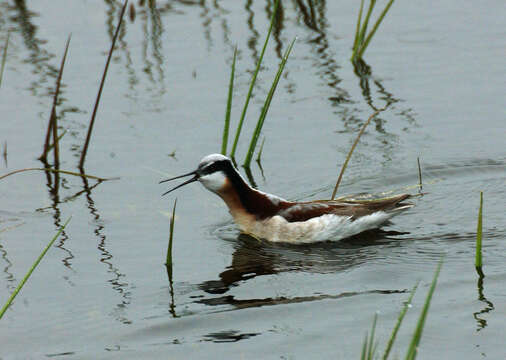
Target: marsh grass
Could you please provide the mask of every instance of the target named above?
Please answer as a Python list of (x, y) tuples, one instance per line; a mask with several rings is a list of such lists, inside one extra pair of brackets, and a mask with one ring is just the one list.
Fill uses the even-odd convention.
[(177, 202), (177, 197), (174, 202), (171, 219), (170, 220), (169, 235), (169, 239), (167, 252), (166, 257), (166, 261), (165, 265), (169, 268), (169, 266), (172, 270), (172, 264), (173, 264), (172, 260), (173, 236), (174, 232), (175, 214)]
[[(408, 360), (414, 360), (418, 352), (418, 346), (420, 342), (431, 300), (434, 292), (443, 262), (443, 258), (442, 257), (437, 266), (425, 301), (409, 346), (405, 359)], [(384, 352), (382, 358), (384, 360), (388, 359), (397, 334), (406, 313), (411, 305), (412, 300), (419, 283), (417, 283), (410, 292), (410, 295), (399, 314), (396, 324), (391, 334)], [(377, 319), (377, 314), (375, 314), (371, 330), (370, 337), (366, 332), (362, 348), (361, 359), (374, 360), (377, 347), (377, 343), (374, 342), (374, 338)]]
[(232, 62), (231, 73), (229, 83), (228, 95), (224, 127), (222, 138), (222, 142), (221, 153), (226, 156), (227, 151), (228, 137), (229, 133), (230, 121), (232, 103), (234, 79), (236, 61), (237, 55), (237, 45), (234, 50), (233, 60)]
[(377, 349), (378, 343), (374, 341), (375, 332), (378, 314), (376, 313), (375, 313), (372, 324), (371, 329), (370, 335), (366, 332), (363, 343), (361, 356), (361, 360), (373, 360)]
[(415, 331), (412, 337), (411, 342), (406, 355), (405, 360), (414, 360), (418, 352), (418, 347), (422, 336), (423, 330), (430, 305), (433, 294), (437, 284), (437, 282), (443, 262), (444, 258), (441, 258), (438, 264), (430, 287), (421, 313), (419, 317)]
[(417, 158), (418, 171), (419, 181), (419, 190), (421, 193), (422, 189), (422, 175), (421, 171), (420, 160), (418, 156)]
[(245, 102), (238, 125), (236, 131), (234, 140), (232, 148), (230, 155), (231, 158), (235, 158), (235, 154), (239, 139), (242, 129), (244, 120), (247, 110), (252, 94), (253, 88), (256, 82), (256, 79), (259, 72), (260, 68), (264, 55), (273, 26), (276, 16), (279, 3), (280, 0), (276, 0), (274, 4), (274, 8), (272, 14), (269, 27), (260, 56), (251, 80), (249, 89), (246, 97)]
[(285, 66), (294, 44), (297, 38), (294, 38), (285, 52), (280, 63), (279, 67), (263, 106), (260, 116), (258, 120), (253, 134), (250, 143), (245, 160), (243, 166), (249, 168), (251, 163), (252, 158), (267, 114), (269, 108), (276, 89), (282, 74)]
[(395, 0), (390, 0), (385, 7), (376, 21), (369, 33), (367, 35), (367, 30), (369, 23), (370, 18), (377, 0), (370, 0), (368, 10), (362, 23), (362, 18), (364, 6), (364, 0), (361, 0), (359, 12), (356, 27), (351, 60), (361, 59), (364, 53), (384, 18), (394, 1)]
[(3, 51), (2, 56), (1, 64), (0, 69), (0, 87), (2, 83), (3, 74), (6, 61), (8, 47), (9, 43), (10, 35), (10, 31), (8, 31), (7, 34)]
[(21, 281), (13, 292), (10, 297), (0, 311), (0, 320), (4, 314), (11, 304), (14, 299), (25, 284), (35, 269), (39, 264), (42, 259), (58, 237), (65, 228), (71, 219), (70, 216), (65, 223), (60, 228), (56, 234), (47, 245), (39, 256), (36, 260), (32, 265), (29, 270), (25, 276)]
[(383, 360), (387, 359), (390, 353), (392, 347), (394, 343), (399, 329), (401, 325), (405, 315), (411, 305), (412, 300), (418, 286), (419, 282), (413, 287), (413, 288), (407, 301), (405, 302), (403, 307), (399, 314), (396, 324), (393, 329), (389, 339), (382, 358)]
[(477, 226), (476, 243), (475, 266), (477, 272), (480, 277), (484, 277), (484, 274), (482, 270), (482, 226), (483, 204), (483, 192), (480, 192), (480, 203), (478, 217)]
[(368, 126), (372, 119), (376, 116), (382, 111), (385, 109), (383, 108), (381, 109), (377, 109), (368, 119), (364, 124), (360, 130), (359, 133), (356, 138), (342, 166), (335, 186), (330, 200), (334, 200), (339, 186), (345, 171), (348, 163), (354, 150), (357, 145), (359, 140), (364, 132), (366, 127)]
[(83, 169), (86, 156), (93, 129), (94, 124), (96, 115), (98, 108), (108, 69), (112, 55), (119, 32), (123, 19), (128, 0), (126, 0), (121, 10), (118, 23), (113, 37), (111, 45), (106, 62), (98, 92), (89, 125), (87, 134), (86, 138), (79, 162), (79, 166), (80, 170), (84, 172)]
[[(64, 54), (63, 54), (59, 71), (57, 78), (55, 92), (53, 98), (53, 102), (49, 119), (44, 145), (43, 152), (39, 159), (45, 164), (47, 164), (47, 156), (49, 151), (53, 148), (54, 156), (54, 163), (55, 169), (59, 169), (59, 140), (60, 138), (57, 133), (57, 124), (56, 107), (58, 102), (58, 98), (60, 91), (60, 87), (65, 63), (71, 38), (71, 35), (69, 35), (65, 47)], [(51, 134), (52, 136), (52, 144), (50, 144), (51, 140)]]

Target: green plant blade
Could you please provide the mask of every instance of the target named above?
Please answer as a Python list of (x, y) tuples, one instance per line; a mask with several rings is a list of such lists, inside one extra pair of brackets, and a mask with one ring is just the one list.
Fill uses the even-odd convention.
[(357, 55), (358, 58), (362, 58), (362, 57), (372, 38), (376, 32), (378, 28), (386, 14), (389, 10), (394, 1), (395, 0), (390, 0), (374, 25), (372, 30), (369, 33), (367, 37), (364, 42), (360, 44), (360, 48)]
[(235, 158), (235, 153), (242, 128), (244, 120), (249, 103), (256, 80), (263, 58), (272, 29), (277, 12), (279, 1), (280, 0), (276, 0), (273, 11), (269, 28), (258, 62), (254, 73), (252, 77), (250, 85), (241, 116), (236, 130), (235, 137), (232, 149), (229, 157)]
[(428, 312), (430, 304), (437, 282), (438, 277), (443, 263), (443, 259), (442, 257), (438, 264), (428, 293), (421, 313), (414, 333), (406, 356), (406, 360), (415, 360), (418, 350), (418, 346), (420, 342), (425, 322)]
[(399, 314), (396, 324), (392, 332), (383, 355), (382, 359), (385, 360), (388, 358), (389, 354), (394, 343), (396, 338), (397, 333), (401, 325), (405, 315), (411, 304), (414, 295), (418, 286), (419, 282), (417, 282), (417, 283), (413, 288), (408, 299), (405, 303), (402, 309)]
[(375, 6), (376, 0), (371, 0), (369, 6), (368, 10), (363, 23), (362, 22), (362, 27), (359, 33), (359, 36), (357, 42), (357, 47), (353, 53), (352, 56), (352, 60), (353, 60), (358, 57), (359, 59), (358, 52), (358, 51), (363, 44), (364, 42), (365, 35), (367, 31), (368, 23), (374, 7)]
[(481, 270), (482, 266), (482, 223), (483, 201), (483, 192), (480, 192), (480, 204), (478, 216), (477, 230), (476, 241), (476, 247), (475, 266), (477, 270), (480, 275), (483, 274)]
[(47, 252), (64, 229), (65, 229), (71, 218), (70, 216), (69, 218), (64, 224), (58, 231), (39, 256), (33, 264), (25, 276), (16, 288), (0, 311), (0, 320), (8, 308), (11, 304), (14, 299), (27, 281), (33, 272)]
[(222, 142), (221, 153), (226, 156), (227, 148), (229, 131), (230, 121), (232, 102), (233, 89), (235, 69), (236, 60), (237, 52), (237, 45), (234, 51), (233, 60), (231, 68), (231, 73), (230, 77), (228, 95), (226, 112), (224, 128), (222, 138)]
[(373, 360), (377, 347), (377, 342), (375, 345), (374, 340), (375, 332), (378, 314), (376, 312), (373, 319), (373, 322), (371, 328), (370, 337), (367, 332), (364, 338), (361, 355), (361, 360)]
[(360, 29), (362, 17), (363, 10), (364, 0), (361, 0), (361, 2), (358, 17), (356, 26), (356, 30), (355, 35), (354, 42), (352, 50), (352, 55), (354, 55), (356, 53), (359, 46), (359, 41)]
[(259, 118), (256, 125), (255, 130), (252, 136), (246, 157), (243, 166), (246, 167), (250, 167), (251, 162), (262, 128), (271, 102), (285, 66), (296, 39), (294, 38), (284, 54), (275, 77), (265, 101)]

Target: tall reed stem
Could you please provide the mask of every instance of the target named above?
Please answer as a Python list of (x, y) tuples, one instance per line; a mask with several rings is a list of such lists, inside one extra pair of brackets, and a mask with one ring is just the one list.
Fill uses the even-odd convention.
[(84, 146), (81, 155), (79, 164), (79, 168), (82, 170), (83, 169), (86, 156), (95, 120), (95, 119), (99, 104), (108, 69), (112, 55), (122, 22), (123, 18), (128, 2), (128, 0), (126, 0), (121, 10), (118, 24), (116, 28), (115, 33), (113, 37), (111, 46), (106, 62), (95, 104), (93, 110), (87, 134)]

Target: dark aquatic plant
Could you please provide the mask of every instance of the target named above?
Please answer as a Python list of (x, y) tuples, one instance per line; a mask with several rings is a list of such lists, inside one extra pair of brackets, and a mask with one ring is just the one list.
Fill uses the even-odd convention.
[[(56, 83), (55, 93), (54, 93), (52, 106), (45, 139), (43, 151), (42, 155), (38, 158), (45, 164), (47, 164), (47, 154), (52, 148), (54, 152), (54, 165), (55, 169), (59, 169), (59, 141), (64, 134), (64, 133), (60, 136), (58, 136), (57, 131), (57, 122), (56, 109), (60, 88), (62, 76), (71, 37), (69, 34), (66, 44), (59, 71)], [(50, 144), (52, 135), (52, 144)]]
[(483, 192), (480, 192), (480, 204), (478, 216), (477, 228), (476, 243), (475, 266), (478, 273), (480, 277), (484, 277), (484, 274), (482, 270), (482, 224), (483, 202)]
[(128, 4), (128, 0), (126, 0), (121, 10), (121, 11), (117, 27), (116, 28), (106, 62), (95, 104), (93, 110), (86, 138), (83, 149), (81, 155), (79, 165), (79, 169), (83, 170), (85, 160), (94, 124), (96, 115), (98, 108), (105, 80), (110, 62), (115, 45), (116, 40), (118, 36), (127, 4)]
[(177, 202), (177, 198), (176, 197), (174, 204), (170, 221), (169, 234), (169, 240), (166, 258), (166, 262), (165, 264), (167, 268), (168, 272), (170, 267), (170, 275), (172, 274), (172, 270), (173, 260), (172, 256), (173, 240), (174, 227), (175, 217), (176, 206)]

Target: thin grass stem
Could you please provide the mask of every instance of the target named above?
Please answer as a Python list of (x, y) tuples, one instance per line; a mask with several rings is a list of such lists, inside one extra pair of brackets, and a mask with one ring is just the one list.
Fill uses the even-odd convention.
[(482, 225), (483, 203), (483, 192), (480, 192), (480, 205), (479, 209), (477, 226), (476, 245), (475, 266), (477, 271), (480, 276), (484, 276), (482, 270)]
[(276, 16), (279, 3), (279, 0), (276, 0), (271, 18), (269, 29), (259, 58), (255, 71), (252, 77), (250, 85), (241, 116), (236, 130), (235, 137), (230, 157), (233, 158), (235, 157), (235, 153), (242, 128), (244, 120), (249, 103), (256, 80), (263, 58), (273, 26)]
[(392, 332), (388, 342), (382, 358), (383, 360), (387, 360), (388, 357), (396, 338), (396, 336), (404, 318), (404, 317), (410, 306), (414, 295), (418, 286), (419, 282), (417, 282), (411, 291), (410, 295), (407, 301), (405, 302), (403, 307), (399, 314), (396, 324)]
[(87, 134), (84, 146), (81, 155), (79, 164), (79, 168), (83, 170), (84, 163), (86, 156), (95, 120), (95, 119), (99, 104), (108, 69), (112, 55), (122, 22), (123, 18), (128, 2), (128, 0), (126, 0), (122, 8), (117, 26), (113, 37), (112, 42), (106, 62), (95, 104), (93, 110)]
[(414, 333), (406, 356), (406, 360), (414, 360), (418, 352), (418, 346), (420, 342), (425, 322), (428, 312), (430, 304), (437, 282), (438, 277), (443, 263), (443, 256), (438, 264), (428, 293), (421, 313)]
[(169, 240), (166, 258), (166, 263), (164, 264), (168, 267), (172, 267), (172, 256), (173, 240), (174, 228), (175, 218), (175, 214), (177, 202), (177, 197), (174, 202), (172, 213), (172, 216), (170, 220), (169, 235)]
[(353, 152), (360, 138), (365, 130), (365, 129), (374, 117), (384, 110), (384, 107), (383, 109), (379, 109), (374, 112), (368, 119), (364, 124), (360, 130), (347, 156), (345, 161), (342, 166), (341, 169), (340, 173), (331, 197), (331, 200), (334, 200), (336, 194), (341, 181), (345, 170)]
[(260, 116), (258, 120), (253, 134), (250, 143), (246, 157), (243, 166), (246, 167), (250, 167), (251, 162), (262, 128), (269, 108), (276, 89), (289, 56), (295, 42), (297, 38), (294, 38), (284, 54), (275, 77), (265, 101)]
[(4, 47), (4, 50), (2, 56), (0, 71), (0, 87), (2, 83), (3, 74), (6, 61), (8, 47), (9, 43), (10, 35), (10, 31), (8, 31)]
[(382, 21), (386, 14), (389, 10), (394, 1), (395, 0), (390, 0), (380, 15), (364, 42), (362, 43), (357, 55), (358, 58), (362, 58), (364, 53), (377, 30)]
[(257, 163), (261, 163), (261, 156), (262, 154), (265, 141), (265, 137), (264, 137), (260, 146), (260, 148), (257, 155), (256, 161)]
[(417, 157), (418, 172), (419, 180), (419, 190), (422, 191), (422, 176), (420, 162), (419, 157)]
[(25, 276), (13, 292), (8, 300), (5, 304), (0, 311), (0, 320), (8, 308), (11, 304), (14, 299), (25, 284), (33, 272), (47, 252), (64, 229), (65, 229), (71, 218), (70, 216), (69, 218), (64, 224), (58, 231), (39, 256), (33, 264)]
[(227, 150), (228, 139), (229, 131), (230, 121), (232, 102), (233, 89), (235, 69), (237, 52), (237, 47), (236, 45), (234, 52), (230, 78), (229, 85), (227, 104), (225, 120), (224, 128), (222, 138), (222, 142), (221, 153), (226, 156)]
[(19, 169), (0, 176), (0, 180), (1, 180), (9, 176), (19, 173), (29, 171), (46, 171), (56, 173), (61, 173), (74, 176), (83, 177), (95, 180), (102, 182), (106, 181), (115, 180), (119, 179), (119, 177), (109, 178), (103, 178), (91, 175), (69, 171), (59, 169), (59, 170), (51, 168), (25, 168), (23, 169)]
[[(61, 63), (57, 79), (56, 84), (55, 92), (53, 98), (53, 102), (50, 114), (42, 155), (38, 159), (47, 164), (47, 155), (51, 148), (54, 148), (54, 163), (55, 168), (59, 169), (59, 152), (57, 130), (57, 122), (56, 109), (60, 88), (62, 76), (71, 37), (71, 33), (66, 42), (64, 53), (62, 57)], [(53, 144), (50, 146), (51, 134), (53, 137)]]

